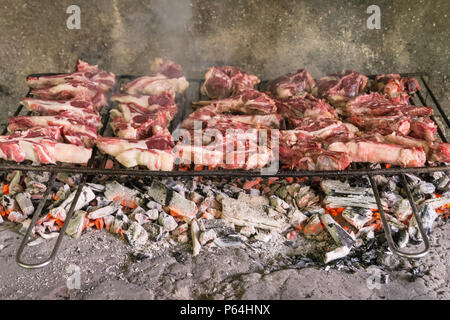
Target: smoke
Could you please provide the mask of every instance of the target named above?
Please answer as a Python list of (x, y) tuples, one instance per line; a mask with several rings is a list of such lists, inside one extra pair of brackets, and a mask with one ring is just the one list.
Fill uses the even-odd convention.
[(114, 62), (118, 69), (117, 71), (122, 73), (149, 74), (151, 63), (154, 58), (160, 56), (164, 56), (184, 65), (192, 61), (186, 61), (186, 57), (193, 57), (193, 52), (189, 52), (189, 24), (192, 18), (192, 9), (187, 1), (168, 0), (164, 1), (151, 1), (141, 6), (134, 6), (130, 8), (126, 6), (126, 2), (113, 1), (113, 16), (114, 22), (111, 35), (113, 41), (112, 52)]

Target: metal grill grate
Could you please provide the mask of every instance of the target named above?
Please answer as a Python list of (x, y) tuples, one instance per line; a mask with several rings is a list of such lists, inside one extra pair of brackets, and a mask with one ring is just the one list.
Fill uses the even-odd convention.
[[(86, 166), (58, 164), (54, 165), (34, 165), (27, 163), (18, 164), (0, 160), (0, 171), (10, 171), (15, 170), (45, 172), (51, 172), (47, 193), (53, 186), (57, 173), (82, 174), (82, 179), (57, 240), (49, 258), (43, 261), (35, 263), (27, 263), (22, 261), (21, 257), (32, 230), (36, 223), (44, 207), (47, 197), (44, 195), (32, 217), (32, 221), (17, 252), (16, 261), (19, 265), (25, 268), (40, 268), (46, 266), (55, 258), (68, 224), (72, 216), (81, 191), (88, 179), (98, 175), (116, 176), (155, 177), (192, 177), (196, 176), (237, 178), (272, 177), (284, 178), (289, 177), (326, 177), (330, 178), (360, 176), (368, 176), (374, 192), (375, 197), (383, 224), (388, 244), (392, 252), (407, 258), (420, 258), (428, 253), (430, 246), (415, 204), (406, 183), (405, 173), (419, 174), (440, 171), (450, 171), (450, 165), (431, 166), (416, 168), (392, 168), (372, 169), (361, 164), (354, 166), (342, 171), (300, 171), (279, 169), (277, 173), (264, 174), (260, 171), (230, 170), (205, 170), (171, 171), (154, 171), (146, 169), (106, 169), (105, 165), (109, 155), (99, 155), (95, 146), (92, 155)], [(417, 252), (408, 252), (400, 250), (394, 242), (382, 207), (377, 185), (374, 178), (377, 174), (387, 176), (400, 175), (404, 185), (423, 240), (424, 248)], [(440, 115), (445, 125), (440, 124), (435, 115), (430, 118), (437, 123), (439, 137), (443, 142), (447, 142), (446, 130), (450, 128), (450, 121), (425, 80), (426, 75), (419, 73), (408, 73), (401, 76), (415, 76), (421, 83), (424, 90), (411, 97), (412, 105), (419, 101), (423, 105), (427, 105), (429, 96), (432, 100), (435, 113)], [(189, 88), (185, 94), (177, 99), (179, 111), (170, 128), (171, 133), (192, 110), (190, 102), (203, 99), (200, 92), (202, 80), (191, 79)], [(109, 111), (116, 106), (111, 102), (107, 107), (102, 109), (102, 119), (103, 127), (98, 134), (102, 135), (106, 134), (109, 120)], [(118, 82), (114, 92), (118, 92), (121, 83), (131, 80), (139, 76), (125, 75), (117, 76)], [(22, 113), (24, 108), (20, 105), (13, 114), (16, 116)], [(267, 82), (263, 81), (258, 88), (263, 89)], [(2, 134), (6, 134), (7, 127), (6, 123)], [(41, 76), (45, 74), (36, 74), (32, 76)]]

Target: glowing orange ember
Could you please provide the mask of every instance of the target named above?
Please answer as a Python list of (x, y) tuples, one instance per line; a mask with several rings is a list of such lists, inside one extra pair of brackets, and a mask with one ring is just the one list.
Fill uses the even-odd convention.
[(8, 195), (9, 193), (9, 184), (5, 184), (3, 187), (3, 194)]

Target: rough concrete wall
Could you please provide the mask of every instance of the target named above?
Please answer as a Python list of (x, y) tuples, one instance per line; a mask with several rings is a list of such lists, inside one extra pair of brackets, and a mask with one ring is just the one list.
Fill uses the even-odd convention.
[[(18, 98), (26, 92), (25, 76), (31, 73), (72, 71), (78, 56), (115, 73), (147, 73), (153, 57), (163, 55), (181, 63), (189, 77), (201, 77), (209, 66), (215, 64), (228, 64), (240, 66), (267, 79), (305, 66), (316, 77), (345, 68), (351, 68), (366, 73), (428, 71), (435, 77), (433, 84), (440, 99), (448, 106), (450, 81), (449, 43), (450, 35), (450, 2), (446, 0), (422, 1), (304, 1), (211, 0), (207, 1), (162, 0), (152, 1), (134, 0), (122, 1), (96, 0), (28, 1), (2, 0), (0, 11), (0, 98), (3, 110), (12, 110), (17, 104)], [(81, 30), (67, 30), (66, 25), (66, 7), (75, 3), (81, 7)], [(366, 26), (367, 8), (372, 3), (381, 7), (381, 30), (369, 30)]]

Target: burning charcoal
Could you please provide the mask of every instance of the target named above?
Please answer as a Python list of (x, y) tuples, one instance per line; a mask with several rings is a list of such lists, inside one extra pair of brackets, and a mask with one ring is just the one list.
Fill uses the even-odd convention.
[(410, 202), (406, 199), (402, 199), (402, 200), (398, 202), (394, 209), (394, 213), (397, 218), (401, 221), (405, 221), (406, 220), (413, 214)]
[(158, 209), (150, 209), (145, 212), (145, 215), (151, 220), (157, 220), (159, 217), (159, 213)]
[(135, 246), (143, 245), (147, 242), (148, 238), (148, 234), (146, 230), (138, 223), (136, 222), (132, 222), (128, 228), (124, 233), (125, 238), (126, 238), (130, 245)]
[(448, 176), (444, 175), (438, 179), (434, 180), (436, 188), (440, 191), (446, 191), (450, 183), (450, 179)]
[(121, 204), (127, 207), (132, 208), (136, 207), (138, 205), (136, 195), (137, 195), (137, 191), (128, 188), (120, 184), (116, 180), (111, 183), (106, 184), (105, 189), (104, 195), (107, 200), (115, 201), (116, 200), (121, 199)]
[(160, 241), (164, 234), (164, 228), (156, 223), (149, 222), (142, 225), (142, 227), (146, 230), (148, 234), (148, 238), (152, 241), (156, 242)]
[(238, 196), (238, 201), (246, 202), (246, 203), (250, 205), (254, 208), (258, 210), (264, 210), (265, 207), (269, 205), (269, 200), (267, 197), (258, 195), (252, 195), (241, 192)]
[(345, 246), (349, 248), (351, 248), (356, 240), (344, 229), (329, 215), (328, 214), (324, 214), (320, 216), (320, 219), (323, 224), (337, 245), (341, 246)]
[(248, 226), (240, 229), (239, 233), (249, 238), (250, 237), (258, 232), (257, 231), (253, 226)]
[(231, 223), (235, 225), (243, 227), (247, 226), (251, 226), (267, 230), (273, 230), (279, 232), (281, 232), (289, 226), (284, 220), (285, 218), (281, 216), (277, 219), (271, 218), (267, 216), (264, 211), (256, 210), (251, 206), (245, 202), (230, 198), (227, 197), (222, 200), (222, 219)]
[(159, 211), (163, 210), (162, 209), (162, 205), (154, 201), (148, 201), (146, 205), (147, 208), (150, 209), (155, 209)]
[(291, 195), (293, 197), (298, 193), (301, 187), (301, 185), (297, 183), (293, 183), (291, 184), (286, 186), (286, 189), (289, 195)]
[(8, 216), (8, 220), (12, 222), (22, 222), (28, 217), (18, 211), (11, 211)]
[(190, 192), (188, 195), (188, 199), (192, 201), (197, 205), (200, 205), (201, 203), (205, 198), (200, 194), (196, 192)]
[(7, 195), (3, 195), (1, 198), (0, 204), (2, 207), (4, 211), (9, 212), (13, 211), (18, 210), (18, 207), (16, 202), (14, 199)]
[(431, 208), (436, 209), (437, 209), (449, 203), (450, 203), (450, 194), (446, 193), (444, 193), (442, 197), (436, 198), (431, 198), (424, 201), (423, 204), (426, 204), (430, 206)]
[(305, 208), (304, 209), (303, 213), (307, 216), (309, 217), (313, 215), (318, 215), (323, 214), (325, 213), (325, 209), (319, 206), (311, 206), (313, 207)]
[[(324, 204), (331, 208), (352, 207), (358, 207), (370, 209), (377, 209), (377, 205), (371, 188), (354, 187), (350, 187), (348, 183), (341, 182), (337, 180), (324, 180), (321, 184), (322, 189), (327, 195), (324, 200)], [(386, 206), (385, 200), (381, 199), (383, 206)]]
[(320, 215), (312, 215), (306, 222), (306, 223), (302, 231), (305, 236), (308, 237), (314, 236), (319, 234), (323, 230), (319, 216)]
[(370, 209), (359, 208), (353, 207), (349, 207), (344, 209), (341, 216), (353, 226), (359, 230), (364, 227), (364, 225), (370, 221), (372, 219), (373, 213)]
[(280, 198), (274, 195), (273, 195), (269, 197), (270, 203), (270, 204), (274, 209), (283, 214), (286, 214), (286, 212), (290, 207), (290, 205)]
[(89, 219), (93, 220), (105, 217), (106, 216), (114, 214), (118, 209), (120, 205), (118, 202), (113, 202), (112, 204), (107, 206), (95, 209), (89, 212), (88, 217)]
[(298, 207), (299, 208), (301, 209), (313, 206), (319, 202), (319, 198), (312, 189), (308, 186), (304, 186), (299, 189), (295, 196), (295, 200)]
[(308, 217), (298, 210), (293, 210), (293, 212), (289, 215), (290, 217), (290, 223), (293, 227), (298, 228), (308, 219)]
[(396, 205), (399, 201), (403, 199), (400, 195), (394, 192), (388, 191), (383, 191), (381, 194), (381, 198), (385, 200), (386, 201), (386, 205), (390, 208)]
[(409, 234), (408, 230), (404, 229), (402, 230), (400, 230), (396, 235), (395, 233), (394, 239), (396, 243), (399, 248), (404, 248), (409, 242)]
[[(77, 190), (76, 190), (71, 193), (69, 197), (63, 201), (59, 207), (51, 209), (49, 213), (55, 218), (60, 219), (58, 220), (64, 221), (67, 213), (71, 205), (76, 194)], [(81, 192), (77, 202), (74, 209), (76, 211), (81, 209), (86, 206), (94, 199), (95, 199), (95, 195), (92, 190), (88, 187), (84, 186)]]
[(105, 186), (101, 184), (91, 183), (86, 183), (87, 186), (91, 188), (94, 192), (104, 192), (106, 190)]
[(233, 248), (239, 247), (241, 246), (243, 242), (240, 238), (235, 235), (229, 235), (225, 236), (215, 239), (214, 242), (217, 246), (224, 248), (228, 248), (235, 247)]
[(391, 229), (393, 233), (396, 233), (406, 228), (407, 227), (393, 216), (389, 214), (386, 213), (385, 216)]
[(165, 230), (169, 231), (169, 232), (174, 230), (177, 228), (178, 224), (174, 218), (170, 215), (167, 214), (163, 212), (159, 214), (159, 219), (158, 221), (161, 226), (163, 226)]
[[(432, 205), (424, 203), (420, 206), (418, 210), (418, 214), (422, 222), (425, 233), (428, 235), (431, 233), (434, 222), (438, 216), (435, 210)], [(417, 223), (415, 217), (413, 216), (410, 221), (408, 230), (410, 238), (415, 241), (422, 241), (421, 235), (418, 229)]]
[(260, 241), (265, 243), (269, 242), (272, 238), (272, 234), (269, 232), (263, 231), (259, 231), (254, 237), (255, 240)]
[(199, 240), (199, 236), (200, 232), (199, 226), (196, 219), (193, 219), (191, 222), (191, 234), (192, 242), (193, 256), (194, 256), (198, 255), (201, 249), (201, 245)]
[(72, 175), (69, 176), (68, 174), (64, 173), (58, 173), (56, 177), (57, 180), (67, 184), (72, 187), (78, 185), (81, 181), (81, 176), (80, 174)]
[(249, 194), (252, 196), (259, 196), (261, 193), (262, 192), (258, 189), (251, 188), (249, 191)]
[(281, 198), (281, 199), (285, 199), (287, 197), (288, 193), (286, 186), (282, 185), (284, 186), (280, 186), (275, 192), (275, 195)]
[(77, 210), (73, 215), (69, 222), (66, 230), (66, 234), (75, 238), (79, 238), (87, 221), (87, 216), (86, 212), (82, 210)]
[(4, 221), (2, 216), (0, 214), (0, 223), (1, 225)]
[(335, 249), (326, 253), (325, 256), (324, 263), (327, 264), (332, 261), (342, 258), (346, 256), (350, 253), (351, 249), (351, 248), (344, 246), (343, 246)]
[(178, 215), (186, 217), (189, 219), (193, 218), (197, 212), (197, 207), (195, 203), (195, 202), (188, 200), (183, 196), (177, 192), (174, 191), (170, 193), (170, 199), (168, 205), (168, 207)]
[(31, 197), (29, 193), (18, 193), (15, 198), (17, 203), (24, 214), (27, 216), (31, 215), (34, 211), (34, 207), (32, 201), (31, 202)]
[(110, 216), (105, 216), (103, 219), (105, 225), (105, 229), (109, 231), (110, 229), (111, 224), (114, 222), (115, 218), (116, 217)]
[(19, 192), (22, 192), (23, 190), (22, 186), (20, 184), (21, 176), (21, 172), (19, 171), (14, 171), (13, 174), (14, 174), (12, 179), (9, 185), (9, 194), (12, 195), (13, 195)]
[(32, 181), (37, 181), (35, 182), (41, 183), (46, 185), (48, 181), (50, 176), (50, 172), (40, 172), (28, 171), (27, 173), (27, 177)]
[(120, 220), (116, 218), (111, 222), (109, 229), (110, 232), (116, 234), (117, 234), (125, 229), (126, 223), (122, 220)]
[(216, 233), (213, 229), (209, 229), (209, 230), (204, 231), (200, 234), (199, 239), (199, 241), (201, 245), (205, 245), (207, 243), (216, 239), (217, 238), (217, 234)]
[(165, 185), (156, 179), (153, 179), (152, 183), (148, 191), (147, 190), (147, 195), (151, 197), (153, 200), (162, 205), (166, 205), (168, 190)]

